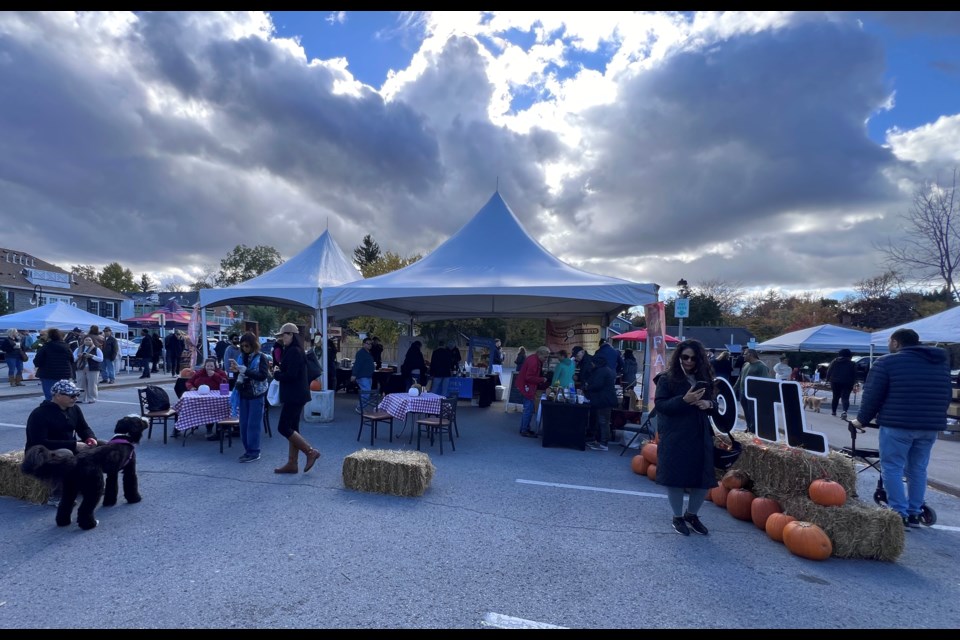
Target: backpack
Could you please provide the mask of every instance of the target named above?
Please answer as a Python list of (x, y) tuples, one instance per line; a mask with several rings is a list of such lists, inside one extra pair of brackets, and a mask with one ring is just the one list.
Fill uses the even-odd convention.
[(314, 380), (322, 375), (322, 369), (316, 354), (313, 349), (309, 349), (306, 353), (306, 362), (308, 377), (309, 380)]
[(148, 411), (165, 411), (171, 408), (170, 401), (167, 392), (161, 387), (154, 385), (147, 385), (145, 393)]

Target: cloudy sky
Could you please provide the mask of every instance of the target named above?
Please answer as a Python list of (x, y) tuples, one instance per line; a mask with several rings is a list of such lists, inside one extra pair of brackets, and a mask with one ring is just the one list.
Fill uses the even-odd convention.
[(429, 252), (464, 225), (497, 189), (531, 235), (564, 261), (589, 271), (663, 285), (665, 297), (679, 278), (834, 295), (885, 269), (875, 246), (897, 235), (918, 184), (947, 176), (960, 164), (960, 12), (862, 13), (452, 12), (0, 13), (0, 244), (61, 265), (118, 263), (165, 283), (193, 280), (238, 245), (271, 245), (289, 259), (328, 228), (348, 257), (366, 234), (400, 256)]

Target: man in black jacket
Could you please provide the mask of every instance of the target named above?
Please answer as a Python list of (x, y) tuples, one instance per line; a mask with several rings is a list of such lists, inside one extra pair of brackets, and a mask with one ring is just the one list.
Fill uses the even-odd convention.
[(103, 361), (101, 365), (101, 382), (105, 384), (115, 384), (115, 361), (119, 353), (119, 343), (114, 335), (111, 327), (108, 326), (103, 329), (103, 348), (102, 346)]
[(138, 360), (142, 368), (142, 374), (139, 379), (150, 378), (151, 368), (154, 353), (152, 337), (147, 329), (142, 329), (141, 340), (135, 356)]
[(592, 359), (594, 368), (584, 388), (584, 392), (590, 399), (591, 425), (595, 425), (594, 434), (597, 436), (585, 445), (593, 450), (605, 451), (609, 450), (607, 444), (611, 437), (610, 421), (612, 408), (617, 405), (617, 400), (615, 384), (615, 374), (605, 359), (595, 355)]
[[(44, 400), (30, 414), (27, 421), (25, 452), (32, 446), (41, 445), (51, 450), (67, 450), (74, 454), (87, 448), (97, 446), (96, 436), (87, 423), (80, 408), (76, 404), (81, 391), (71, 380), (60, 380), (51, 387), (52, 400)], [(58, 506), (62, 488), (62, 484), (57, 484), (52, 489), (48, 504), (52, 506)]]

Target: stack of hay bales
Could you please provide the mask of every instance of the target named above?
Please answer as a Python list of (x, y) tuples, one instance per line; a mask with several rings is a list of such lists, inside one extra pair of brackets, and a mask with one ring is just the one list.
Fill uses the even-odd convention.
[(375, 492), (407, 497), (421, 496), (427, 489), (435, 473), (435, 468), (427, 454), (422, 452), (406, 451), (362, 449), (345, 457), (342, 469), (342, 475), (345, 487), (360, 491)]
[(0, 495), (8, 496), (40, 504), (45, 503), (49, 497), (50, 487), (47, 483), (23, 474), (20, 469), (24, 455), (22, 450), (18, 450), (0, 454)]
[[(743, 451), (733, 468), (745, 471), (754, 482), (753, 492), (757, 495), (776, 499), (786, 513), (798, 519), (816, 524), (829, 536), (833, 544), (833, 555), (839, 557), (893, 561), (903, 552), (905, 537), (901, 518), (896, 512), (856, 500), (857, 473), (853, 461), (843, 454), (832, 452), (825, 456), (816, 455), (797, 448), (758, 440), (751, 433), (737, 432), (732, 434), (743, 447)], [(831, 480), (841, 484), (848, 495), (847, 503), (841, 507), (828, 507), (815, 504), (808, 496), (808, 488), (812, 481), (821, 478)]]

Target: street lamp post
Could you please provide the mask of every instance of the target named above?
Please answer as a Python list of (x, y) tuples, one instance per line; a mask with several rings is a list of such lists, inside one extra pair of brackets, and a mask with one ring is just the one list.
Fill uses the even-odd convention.
[(35, 285), (33, 295), (30, 301), (31, 305), (37, 306), (41, 306), (43, 297), (43, 288), (39, 285)]
[(674, 316), (679, 319), (679, 339), (684, 341), (684, 335), (683, 324), (684, 318), (689, 318), (689, 295), (688, 282), (682, 278), (677, 282), (678, 290), (678, 296), (675, 303), (675, 311)]

